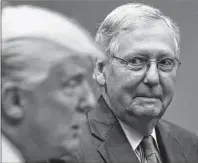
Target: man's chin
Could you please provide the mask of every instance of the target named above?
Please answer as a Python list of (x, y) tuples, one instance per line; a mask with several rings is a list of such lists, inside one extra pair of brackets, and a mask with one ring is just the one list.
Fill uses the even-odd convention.
[(158, 106), (158, 107), (151, 105), (143, 105), (145, 106), (137, 105), (131, 105), (128, 109), (127, 107), (127, 111), (129, 115), (141, 118), (141, 117), (144, 118), (148, 117), (149, 118), (156, 118), (161, 117), (163, 113), (163, 109), (161, 105), (161, 107)]
[(160, 109), (151, 109), (143, 108), (141, 111), (137, 111), (133, 112), (135, 111), (131, 112), (132, 111), (127, 112), (130, 113), (128, 114), (139, 119), (145, 119), (143, 120), (150, 119), (154, 119), (159, 118), (157, 119), (161, 118), (162, 114), (162, 110)]
[(127, 109), (127, 111), (130, 115), (140, 117), (144, 117), (144, 118), (148, 117), (152, 118), (156, 118), (161, 116), (163, 112), (162, 102), (159, 100), (154, 100), (153, 102), (141, 101), (136, 101), (131, 104)]

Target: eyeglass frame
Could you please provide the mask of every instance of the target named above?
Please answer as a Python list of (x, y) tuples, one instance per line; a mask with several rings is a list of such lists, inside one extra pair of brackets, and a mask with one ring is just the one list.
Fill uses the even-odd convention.
[[(147, 66), (148, 69), (148, 64), (149, 66), (151, 62), (156, 62), (157, 64), (157, 69), (158, 67), (158, 63), (164, 59), (170, 59), (168, 58), (176, 60), (178, 64), (178, 68), (181, 64), (181, 62), (175, 57), (166, 57), (158, 61), (157, 60), (155, 61), (148, 60), (146, 57), (140, 56), (143, 58), (147, 59), (148, 62), (147, 63), (145, 66)], [(131, 70), (133, 69), (131, 67), (130, 69), (128, 65), (130, 65), (129, 61), (126, 60), (122, 58), (120, 58), (116, 56), (113, 55), (109, 58), (113, 58), (118, 60), (125, 61), (123, 62), (127, 63), (126, 67)], [(171, 68), (170, 70), (167, 71), (169, 72), (175, 67)], [(111, 60), (111, 59), (108, 61), (110, 62)]]

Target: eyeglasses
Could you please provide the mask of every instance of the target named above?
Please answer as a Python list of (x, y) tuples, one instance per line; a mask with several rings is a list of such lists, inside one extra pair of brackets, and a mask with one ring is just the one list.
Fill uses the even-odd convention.
[(129, 69), (135, 71), (139, 71), (145, 68), (146, 66), (148, 69), (148, 65), (149, 66), (151, 62), (156, 62), (158, 69), (165, 72), (169, 72), (173, 70), (172, 69), (180, 65), (181, 63), (178, 59), (173, 57), (169, 57), (163, 58), (158, 61), (151, 61), (149, 60), (145, 57), (139, 56), (133, 57), (128, 61), (125, 60), (121, 58), (114, 56), (111, 57), (119, 61), (119, 63), (123, 66), (124, 66)]

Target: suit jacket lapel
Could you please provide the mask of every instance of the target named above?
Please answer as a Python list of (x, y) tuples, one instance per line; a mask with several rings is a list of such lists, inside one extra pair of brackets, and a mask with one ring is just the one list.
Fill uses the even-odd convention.
[(92, 133), (97, 139), (101, 140), (101, 142), (98, 147), (98, 151), (105, 161), (109, 163), (113, 162), (113, 163), (124, 162), (128, 162), (132, 163), (135, 162), (135, 163), (139, 162), (139, 161), (129, 143), (119, 123), (104, 100), (102, 95), (98, 101), (99, 105), (100, 108), (93, 110), (88, 113), (88, 122), (90, 126), (90, 129)]
[(174, 132), (173, 130), (172, 132), (170, 126), (164, 121), (162, 120), (157, 124), (156, 131), (158, 143), (160, 150), (162, 158), (166, 163), (184, 163), (188, 162), (186, 160), (185, 154), (183, 151), (182, 143), (178, 136), (173, 134)]
[(129, 163), (135, 162), (135, 163), (139, 162), (139, 161), (131, 147), (125, 135), (124, 134), (120, 125), (118, 122), (116, 122), (111, 130), (109, 134), (105, 140), (98, 149), (99, 153), (103, 156), (106, 161), (110, 163), (110, 162), (115, 163)]

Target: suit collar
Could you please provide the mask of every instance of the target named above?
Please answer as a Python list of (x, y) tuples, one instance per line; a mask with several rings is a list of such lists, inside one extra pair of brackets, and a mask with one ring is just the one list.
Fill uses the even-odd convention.
[[(133, 150), (136, 150), (137, 148), (140, 144), (144, 137), (144, 135), (143, 135), (138, 131), (128, 125), (124, 123), (118, 119), (119, 122), (129, 142)], [(155, 141), (155, 142), (158, 148), (158, 146), (157, 141), (155, 128), (154, 128), (151, 134), (151, 135)]]
[(99, 146), (98, 151), (108, 163), (123, 163), (121, 162), (127, 163), (136, 162), (138, 163), (139, 161), (135, 153), (131, 147), (118, 122), (119, 121), (116, 121), (106, 138), (104, 142)]
[(90, 129), (93, 135), (94, 135), (103, 141), (105, 140), (110, 131), (114, 125), (116, 121), (116, 119), (114, 115), (110, 109), (102, 96), (100, 96), (100, 98), (98, 100), (98, 104), (97, 109), (94, 109), (88, 112), (88, 123), (90, 127)]

